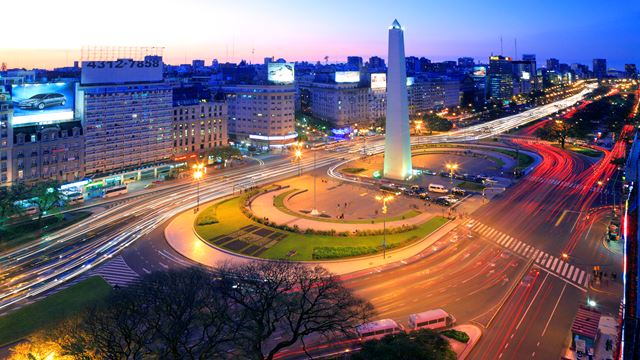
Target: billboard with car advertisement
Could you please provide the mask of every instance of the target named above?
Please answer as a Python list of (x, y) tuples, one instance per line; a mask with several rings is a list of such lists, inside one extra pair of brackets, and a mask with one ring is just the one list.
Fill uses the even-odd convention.
[(270, 62), (268, 65), (268, 81), (278, 84), (290, 84), (294, 82), (295, 76), (295, 69), (293, 63), (280, 63)]
[(11, 85), (11, 93), (14, 110), (13, 118), (12, 122), (13, 126), (21, 126), (37, 124), (48, 124), (67, 121), (74, 119), (75, 83), (71, 82), (58, 82), (54, 83), (30, 84)]
[(486, 77), (487, 73), (487, 70), (485, 66), (474, 66), (473, 69), (472, 76), (477, 78)]

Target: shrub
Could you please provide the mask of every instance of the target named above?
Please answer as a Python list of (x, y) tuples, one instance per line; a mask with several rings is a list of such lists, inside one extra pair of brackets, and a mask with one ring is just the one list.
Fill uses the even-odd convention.
[(367, 169), (361, 168), (346, 168), (342, 170), (343, 172), (351, 174), (357, 174), (362, 172), (366, 170)]
[(463, 343), (467, 343), (470, 339), (468, 335), (464, 332), (452, 329), (442, 331), (441, 334), (449, 338), (459, 341)]
[(312, 257), (316, 260), (327, 259), (331, 259), (349, 257), (367, 255), (376, 253), (378, 250), (378, 248), (369, 246), (361, 246), (359, 247), (320, 247), (314, 248)]

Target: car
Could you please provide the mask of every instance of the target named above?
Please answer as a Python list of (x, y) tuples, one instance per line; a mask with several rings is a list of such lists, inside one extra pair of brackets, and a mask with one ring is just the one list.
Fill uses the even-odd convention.
[(447, 200), (450, 204), (454, 204), (460, 201), (460, 198), (457, 197), (453, 195), (445, 195), (447, 196), (442, 196), (447, 199)]
[(426, 192), (422, 192), (418, 194), (419, 198), (423, 200), (430, 201), (431, 199), (430, 195)]
[(35, 109), (42, 110), (48, 107), (57, 106), (64, 106), (66, 103), (66, 98), (63, 94), (55, 93), (40, 93), (42, 94), (37, 94), (27, 99), (23, 100), (18, 103), (18, 107), (22, 109)]
[(497, 184), (497, 180), (496, 180), (492, 178), (488, 177), (484, 179), (483, 180), (483, 184), (488, 185), (492, 185)]
[(456, 173), (453, 174), (454, 179), (459, 180), (465, 180), (465, 175)]
[(463, 189), (459, 187), (454, 187), (451, 189), (451, 193), (455, 195), (464, 196), (466, 195), (466, 190)]
[(429, 169), (425, 169), (424, 171), (423, 169), (423, 174), (430, 175), (436, 175), (438, 174), (434, 171)]
[(445, 206), (449, 206), (453, 205), (451, 203), (447, 197), (443, 196), (444, 197), (439, 197), (433, 200), (434, 203), (440, 205)]
[(450, 173), (446, 171), (442, 171), (441, 173), (440, 171), (440, 176), (443, 177), (450, 177)]

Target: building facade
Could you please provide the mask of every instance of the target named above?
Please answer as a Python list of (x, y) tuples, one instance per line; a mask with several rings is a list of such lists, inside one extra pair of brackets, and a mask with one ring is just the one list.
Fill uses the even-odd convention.
[(103, 174), (137, 168), (147, 165), (163, 163), (171, 158), (173, 145), (172, 132), (173, 113), (172, 90), (169, 85), (162, 83), (134, 83), (130, 84), (98, 85), (79, 86), (76, 104), (76, 113), (82, 120), (85, 138), (85, 151), (86, 175)]
[(238, 142), (247, 142), (258, 146), (271, 147), (278, 147), (287, 146), (296, 141), (297, 135), (295, 131), (295, 95), (296, 91), (294, 85), (238, 85), (221, 88), (225, 95), (228, 108), (228, 134)]
[(200, 156), (206, 155), (212, 149), (228, 145), (228, 133), (227, 122), (228, 116), (226, 103), (223, 101), (215, 101), (212, 99), (205, 99), (195, 100), (195, 103), (178, 102), (174, 102), (173, 113), (173, 148), (172, 155), (174, 159), (178, 160), (195, 155)]
[(592, 62), (593, 70), (593, 76), (598, 79), (601, 79), (606, 78), (607, 74), (607, 64), (606, 59), (593, 59), (593, 64)]
[(0, 87), (0, 186), (11, 185), (11, 176), (10, 147), (13, 139), (11, 123), (12, 108), (11, 96), (7, 93), (2, 91), (2, 87)]
[(510, 57), (498, 56), (491, 56), (488, 71), (488, 95), (490, 99), (496, 102), (502, 102), (504, 103), (510, 101), (513, 96), (513, 73), (512, 60)]
[[(314, 82), (302, 87), (309, 93), (309, 103), (312, 115), (321, 119), (329, 121), (336, 127), (340, 128), (352, 126), (356, 124), (367, 124), (371, 120), (369, 104), (369, 87), (362, 87), (357, 83), (320, 83)], [(373, 96), (372, 100), (379, 100), (380, 97)]]

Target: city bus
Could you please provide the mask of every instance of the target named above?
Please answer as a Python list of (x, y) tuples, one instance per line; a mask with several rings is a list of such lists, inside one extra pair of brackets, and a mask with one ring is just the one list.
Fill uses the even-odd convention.
[(128, 192), (127, 185), (119, 185), (117, 186), (110, 187), (104, 189), (104, 193), (103, 197), (107, 198), (108, 197), (112, 197), (127, 193)]
[(453, 316), (442, 309), (436, 309), (414, 314), (409, 315), (409, 325), (412, 330), (426, 329), (430, 329), (434, 330), (449, 327), (453, 325), (456, 321)]
[(65, 196), (67, 204), (72, 205), (77, 204), (84, 203), (84, 197), (82, 193), (72, 193), (65, 195)]
[(382, 319), (379, 320), (363, 324), (357, 327), (356, 330), (361, 341), (378, 340), (382, 338), (387, 335), (400, 333), (404, 331), (403, 327), (395, 321), (391, 319)]

